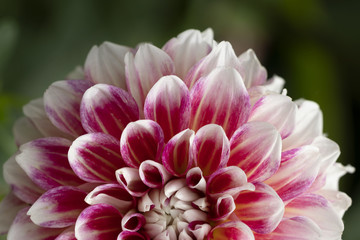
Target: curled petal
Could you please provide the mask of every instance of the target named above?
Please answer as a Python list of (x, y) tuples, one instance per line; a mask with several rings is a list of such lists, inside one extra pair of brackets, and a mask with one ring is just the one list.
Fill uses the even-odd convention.
[(68, 186), (60, 186), (52, 189), (43, 194), (31, 207), (27, 213), (30, 217), (33, 222), (38, 225), (42, 227), (57, 228), (62, 228), (70, 226), (74, 224), (78, 216), (83, 209), (87, 207), (87, 205), (84, 201), (86, 194), (85, 192), (77, 188)]
[(166, 142), (173, 136), (188, 127), (190, 116), (190, 100), (189, 91), (181, 79), (176, 76), (172, 75), (162, 77), (151, 89), (148, 94), (145, 101), (144, 110), (145, 118), (156, 121), (160, 125), (164, 132), (164, 137)]
[(175, 193), (179, 190), (186, 186), (186, 182), (181, 178), (177, 178), (179, 179), (174, 179), (170, 181), (165, 185), (164, 190), (164, 195), (168, 198), (169, 198)]
[(164, 144), (164, 136), (161, 127), (155, 122), (151, 120), (138, 120), (138, 121), (129, 123), (126, 127), (121, 137), (120, 144), (120, 149), (122, 156), (124, 160), (129, 166), (138, 168), (143, 161), (148, 160), (153, 160), (159, 162), (161, 161), (161, 154), (163, 150)]
[(235, 201), (234, 203), (234, 199), (231, 195), (225, 194), (223, 194), (217, 199), (215, 205), (213, 205), (213, 208), (210, 214), (212, 215), (211, 218), (211, 219), (216, 221), (220, 220), (224, 220), (228, 218), (229, 217), (231, 213), (233, 213), (236, 208)]
[(186, 175), (186, 181), (187, 185), (189, 188), (198, 190), (204, 193), (206, 192), (206, 182), (205, 177), (204, 179), (201, 169), (198, 167), (196, 167), (189, 170)]
[(229, 221), (231, 222), (226, 222), (219, 225), (218, 225), (212, 229), (208, 235), (207, 239), (210, 240), (255, 240), (254, 236), (250, 228), (245, 224), (240, 221)]
[(117, 138), (120, 138), (123, 130), (128, 123), (139, 119), (139, 111), (135, 101), (129, 93), (124, 90), (117, 87), (105, 84), (96, 84), (85, 92), (82, 99), (80, 111), (81, 111), (81, 121), (84, 128), (87, 132), (103, 132), (112, 135)]
[(205, 239), (205, 238), (210, 231), (211, 230), (211, 226), (206, 222), (198, 221), (193, 221), (188, 224), (188, 230), (194, 235), (196, 239)]
[(68, 157), (70, 165), (78, 177), (88, 182), (102, 183), (103, 182), (116, 182), (116, 177), (114, 173), (117, 169), (127, 166), (126, 165), (121, 156), (119, 147), (120, 141), (113, 136), (102, 133), (89, 133), (91, 134), (86, 134), (79, 137), (72, 143), (68, 152)]
[(136, 232), (144, 225), (146, 221), (144, 216), (142, 214), (134, 212), (136, 211), (134, 209), (133, 211), (129, 211), (122, 219), (121, 224), (123, 230), (125, 231)]
[(150, 239), (137, 232), (127, 231), (123, 231), (118, 235), (117, 240), (147, 240)]
[(163, 165), (151, 160), (146, 160), (141, 163), (139, 167), (139, 173), (140, 177), (144, 184), (152, 188), (156, 188), (163, 187), (167, 181), (171, 178), (171, 174), (168, 173)]
[(47, 114), (51, 122), (58, 128), (64, 132), (76, 137), (85, 133), (81, 123), (80, 116), (80, 104), (82, 97), (84, 93), (88, 88), (92, 86), (91, 82), (84, 80), (66, 80), (55, 82), (48, 88), (44, 94), (44, 98), (45, 108)]
[(265, 234), (272, 232), (278, 225), (283, 217), (284, 211), (284, 203), (274, 190), (269, 186), (265, 184), (258, 182), (259, 183), (254, 183), (255, 187), (255, 191), (242, 191), (235, 200), (236, 208), (235, 213), (240, 220), (245, 223), (255, 232)]
[(281, 137), (276, 128), (270, 124), (265, 122), (249, 122), (240, 127), (233, 135), (230, 140), (230, 157), (227, 165), (229, 166), (234, 165), (240, 167), (246, 174), (249, 182), (258, 181), (263, 181), (270, 177), (278, 170), (281, 159), (281, 150), (282, 144)]
[(85, 79), (84, 70), (82, 66), (76, 66), (74, 69), (67, 74), (66, 79), (73, 80)]
[(118, 169), (115, 173), (117, 180), (132, 196), (136, 197), (140, 197), (144, 195), (149, 189), (142, 181), (139, 174), (139, 170), (134, 168), (124, 167), (125, 168)]
[(238, 57), (240, 63), (239, 67), (239, 71), (243, 78), (246, 88), (249, 88), (253, 86), (262, 85), (267, 79), (267, 72), (265, 68), (261, 65), (256, 55), (252, 49), (250, 49), (245, 52)]
[(239, 73), (233, 68), (225, 67), (215, 69), (208, 75), (200, 79), (191, 90), (190, 95), (191, 107), (190, 124), (190, 128), (196, 131), (203, 126), (207, 124), (214, 123), (222, 126), (227, 136), (230, 137), (234, 131), (248, 120), (250, 109), (249, 96)]

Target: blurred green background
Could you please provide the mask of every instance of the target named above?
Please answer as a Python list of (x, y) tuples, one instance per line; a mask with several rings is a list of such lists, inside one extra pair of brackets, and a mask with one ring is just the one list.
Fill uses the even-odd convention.
[[(22, 115), (21, 107), (31, 99), (41, 96), (48, 85), (54, 81), (63, 79), (75, 66), (83, 64), (87, 54), (92, 45), (101, 43), (106, 40), (133, 47), (141, 41), (151, 42), (160, 47), (169, 39), (187, 28), (196, 28), (202, 30), (210, 27), (214, 30), (216, 41), (227, 40), (231, 42), (238, 54), (249, 48), (253, 48), (271, 76), (275, 73), (285, 78), (289, 95), (295, 99), (302, 97), (318, 102), (323, 110), (325, 132), (340, 145), (342, 152), (340, 160), (343, 164), (351, 164), (360, 169), (359, 153), (360, 93), (358, 86), (360, 65), (360, 1), (316, 0), (264, 0), (250, 1), (173, 0), (169, 1), (149, 0), (116, 1), (68, 0), (58, 1), (34, 0), (0, 0), (0, 161), (3, 162), (16, 151), (11, 129), (16, 118)], [(344, 240), (359, 239), (360, 231), (358, 224), (360, 220), (360, 178), (358, 173), (344, 177), (341, 188), (353, 198), (353, 205), (345, 216), (345, 227)], [(1, 177), (0, 197), (8, 191)]]

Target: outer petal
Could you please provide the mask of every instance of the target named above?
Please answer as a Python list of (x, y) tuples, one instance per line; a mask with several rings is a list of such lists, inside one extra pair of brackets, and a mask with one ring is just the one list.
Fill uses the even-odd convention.
[(152, 188), (158, 188), (163, 187), (166, 183), (171, 177), (172, 175), (168, 173), (163, 165), (151, 160), (146, 160), (141, 163), (139, 167), (139, 173), (140, 177), (144, 184)]
[(355, 169), (353, 166), (349, 165), (344, 166), (340, 163), (335, 163), (329, 167), (326, 173), (326, 183), (323, 189), (334, 190), (339, 190), (339, 181), (341, 177), (347, 173), (354, 173)]
[(346, 210), (351, 206), (352, 202), (352, 200), (346, 193), (340, 192), (336, 190), (326, 190), (324, 189), (319, 191), (316, 193), (326, 198), (331, 204), (334, 209), (338, 214), (341, 218), (342, 218)]
[(87, 132), (103, 132), (115, 136), (116, 138), (120, 138), (122, 131), (128, 123), (139, 119), (139, 112), (135, 101), (129, 93), (122, 89), (106, 84), (98, 84), (88, 89), (84, 95), (81, 104), (81, 121), (84, 128)]
[(90, 182), (116, 182), (116, 178), (114, 172), (118, 169), (126, 166), (125, 162), (122, 159), (119, 146), (120, 142), (113, 136), (102, 133), (92, 133), (90, 134), (82, 135), (74, 141), (70, 147), (68, 154), (69, 163), (76, 174), (85, 181)]
[(229, 166), (234, 165), (239, 167), (245, 171), (249, 182), (258, 181), (263, 181), (270, 177), (278, 170), (281, 159), (281, 150), (282, 146), (281, 137), (276, 128), (270, 124), (265, 122), (249, 122), (240, 127), (233, 135), (230, 140), (230, 157), (227, 165)]
[(210, 123), (215, 123), (223, 127), (228, 137), (230, 137), (234, 131), (248, 120), (250, 109), (249, 97), (240, 75), (235, 69), (222, 67), (214, 70), (207, 76), (199, 80), (190, 92), (191, 105), (190, 128), (196, 131), (203, 126)]
[(207, 239), (210, 240), (255, 240), (254, 236), (250, 228), (245, 224), (239, 221), (235, 222), (236, 221), (229, 221), (231, 222), (226, 222), (222, 224), (218, 225), (209, 232)]
[(27, 213), (30, 217), (33, 222), (38, 225), (43, 227), (56, 228), (62, 228), (70, 226), (74, 224), (78, 216), (82, 210), (88, 206), (83, 199), (86, 197), (86, 193), (78, 188), (66, 186), (61, 186), (50, 190), (43, 194), (31, 207)]
[(109, 205), (105, 204), (99, 204), (88, 207), (84, 210), (80, 215), (77, 220), (75, 226), (75, 235), (78, 240), (85, 240), (116, 239), (119, 233), (122, 231), (121, 226), (121, 221), (122, 217), (119, 211), (115, 208)]
[(80, 117), (80, 104), (82, 97), (84, 93), (92, 84), (91, 82), (84, 80), (65, 80), (55, 82), (48, 88), (44, 94), (44, 98), (45, 108), (47, 114), (51, 122), (58, 128), (64, 132), (74, 136), (78, 136), (84, 134), (85, 132), (81, 124)]
[(218, 125), (214, 124), (206, 125), (199, 129), (195, 136), (193, 144), (191, 150), (194, 157), (195, 163), (196, 166), (200, 167), (205, 177), (209, 176), (219, 168), (224, 167), (228, 161), (229, 155), (229, 141), (225, 134), (224, 130)]
[(181, 79), (173, 75), (171, 76), (164, 76), (152, 87), (145, 100), (144, 110), (145, 118), (156, 121), (160, 125), (164, 132), (165, 141), (167, 142), (171, 137), (188, 127), (190, 116), (190, 98), (189, 91)]
[(158, 48), (150, 44), (142, 44), (139, 48), (135, 55), (135, 56), (130, 52), (126, 54), (125, 58), (126, 80), (128, 90), (135, 99), (139, 107), (141, 115), (142, 113), (143, 107), (146, 96), (154, 84), (163, 76), (170, 75), (174, 73), (174, 66), (171, 58), (165, 52)]
[(246, 88), (249, 88), (253, 86), (262, 85), (267, 79), (267, 72), (265, 68), (261, 65), (256, 55), (252, 49), (250, 49), (245, 52), (239, 56), (239, 63), (240, 61), (239, 71), (243, 78)]
[(140, 197), (146, 194), (149, 190), (148, 186), (145, 185), (142, 181), (139, 174), (139, 170), (134, 168), (125, 167), (120, 169), (115, 172), (117, 180), (132, 196), (136, 197)]
[(189, 188), (198, 190), (201, 192), (206, 193), (207, 188), (206, 185), (206, 181), (204, 177), (203, 176), (201, 169), (198, 167), (194, 167), (187, 171), (186, 176), (186, 183)]
[(265, 184), (258, 182), (259, 183), (254, 183), (255, 187), (255, 191), (242, 191), (235, 200), (236, 208), (234, 213), (238, 216), (240, 220), (246, 224), (255, 232), (264, 234), (272, 232), (276, 228), (280, 222), (283, 216), (284, 212), (284, 203), (274, 190), (269, 186)]
[(22, 118), (17, 119), (13, 127), (13, 133), (16, 145), (19, 146), (25, 143), (38, 138), (42, 138), (43, 134), (39, 131), (31, 121), (29, 118), (25, 117), (20, 117)]
[(78, 178), (72, 170), (68, 162), (67, 153), (71, 142), (67, 139), (51, 137), (53, 138), (46, 138), (38, 139), (23, 145), (20, 148), (20, 153), (16, 157), (16, 161), (33, 181), (42, 188), (47, 190), (58, 186), (67, 185), (77, 186), (84, 182)]
[(98, 46), (93, 46), (89, 53), (85, 62), (85, 70), (84, 68), (86, 79), (87, 79), (95, 83), (104, 83), (113, 85), (121, 88), (126, 90), (125, 67), (124, 58), (127, 52), (131, 50), (130, 48), (109, 42), (105, 42)]
[(124, 160), (129, 166), (134, 167), (139, 167), (141, 163), (146, 160), (153, 160), (159, 162), (161, 161), (161, 154), (163, 150), (164, 144), (164, 137), (163, 132), (160, 126), (155, 122), (151, 120), (138, 120), (138, 121), (129, 123), (124, 130), (121, 136), (120, 145), (120, 149), (122, 156)]
[(60, 234), (59, 234), (55, 240), (77, 240), (75, 236), (74, 226), (72, 226), (66, 229)]

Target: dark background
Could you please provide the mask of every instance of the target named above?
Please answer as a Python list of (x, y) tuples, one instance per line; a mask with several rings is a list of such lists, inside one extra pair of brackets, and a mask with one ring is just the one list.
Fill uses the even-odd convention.
[[(249, 48), (253, 48), (271, 77), (275, 73), (285, 78), (289, 96), (294, 99), (305, 98), (319, 102), (324, 115), (324, 131), (341, 146), (342, 153), (339, 160), (344, 164), (350, 164), (360, 169), (359, 151), (360, 97), (359, 85), (360, 55), (360, 1), (316, 0), (261, 0), (247, 1), (175, 0), (167, 1), (153, 0), (107, 1), (77, 0), (78, 1), (0, 0), (0, 161), (3, 162), (16, 151), (11, 131), (12, 125), (17, 117), (21, 116), (21, 107), (31, 99), (40, 97), (50, 83), (63, 79), (76, 65), (82, 65), (92, 45), (99, 44), (106, 40), (133, 47), (140, 42), (150, 42), (160, 47), (170, 38), (189, 28), (203, 30), (210, 27), (214, 30), (216, 41), (227, 40), (231, 42), (238, 54)], [(358, 172), (343, 178), (341, 188), (353, 198), (353, 205), (344, 217), (345, 225), (344, 240), (357, 239), (360, 234), (359, 222), (360, 218), (360, 192)], [(8, 191), (0, 175), (0, 198)]]

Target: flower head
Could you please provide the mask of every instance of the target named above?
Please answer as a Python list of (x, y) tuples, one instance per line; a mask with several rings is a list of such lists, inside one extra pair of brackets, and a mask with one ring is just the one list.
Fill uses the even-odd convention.
[(339, 176), (352, 171), (352, 167), (345, 167), (335, 162), (340, 153), (338, 145), (323, 135), (321, 110), (315, 102), (304, 100), (292, 101), (283, 88), (284, 80), (277, 76), (268, 79), (266, 70), (251, 49), (237, 57), (229, 42), (214, 42), (212, 30), (203, 31), (188, 30), (167, 42), (162, 49), (144, 43), (133, 49), (107, 42), (93, 47), (88, 55), (83, 68), (67, 80), (54, 82), (45, 92), (43, 98), (33, 100), (24, 107), (25, 116), (16, 122), (14, 132), (19, 151), (4, 164), (5, 181), (11, 186), (11, 191), (0, 206), (1, 233), (8, 233), (9, 240), (28, 239), (86, 240), (97, 239), (117, 240), (128, 239), (304, 239), (339, 239), (343, 231), (342, 215), (351, 204), (351, 199), (344, 193), (338, 191)]

